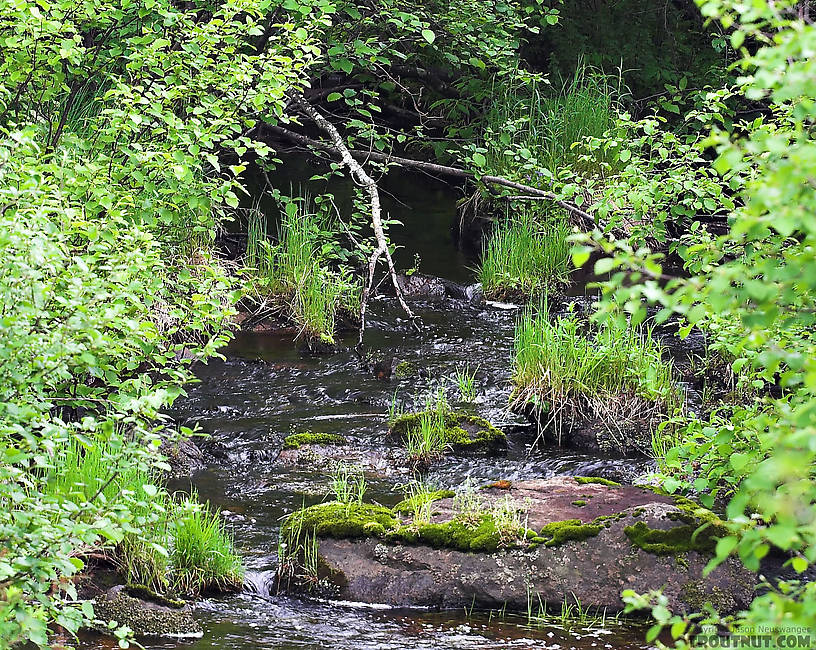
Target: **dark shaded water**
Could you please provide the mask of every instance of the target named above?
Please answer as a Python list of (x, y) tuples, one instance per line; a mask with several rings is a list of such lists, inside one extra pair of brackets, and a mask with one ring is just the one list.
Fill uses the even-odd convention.
[[(178, 401), (172, 416), (187, 424), (197, 423), (212, 437), (203, 443), (210, 458), (209, 467), (191, 480), (201, 497), (221, 507), (247, 568), (247, 588), (241, 595), (197, 603), (196, 613), (205, 630), (205, 638), (184, 647), (202, 648), (335, 648), (352, 650), (396, 648), (644, 648), (642, 629), (609, 621), (590, 626), (530, 625), (526, 617), (501, 616), (497, 613), (436, 612), (365, 607), (293, 598), (270, 593), (276, 563), (277, 538), (281, 517), (302, 505), (322, 501), (330, 491), (328, 474), (308, 468), (284, 468), (276, 459), (285, 436), (304, 431), (343, 433), (366, 455), (394, 444), (386, 438), (387, 411), (394, 396), (410, 405), (427, 391), (443, 385), (452, 401), (457, 393), (452, 377), (458, 368), (477, 369), (477, 401), (471, 408), (506, 429), (510, 445), (505, 455), (449, 457), (435, 466), (426, 480), (440, 487), (454, 487), (470, 475), (476, 482), (570, 474), (598, 475), (627, 480), (644, 471), (643, 462), (599, 457), (550, 448), (530, 450), (535, 432), (506, 411), (515, 311), (488, 307), (475, 308), (459, 303), (415, 306), (424, 326), (417, 336), (388, 299), (374, 301), (366, 341), (374, 360), (392, 357), (413, 363), (420, 374), (390, 382), (378, 381), (352, 351), (356, 334), (342, 339), (337, 353), (320, 357), (303, 355), (289, 339), (278, 335), (242, 335), (225, 350), (226, 360), (216, 360), (198, 369), (200, 383), (189, 388), (187, 397)], [(392, 233), (409, 251), (421, 250), (423, 271), (461, 281), (469, 276), (470, 261), (457, 250), (449, 231), (455, 215), (455, 195), (410, 176), (391, 188), (401, 202), (414, 198), (402, 218), (412, 235)], [(367, 498), (390, 504), (397, 500), (393, 487), (411, 477), (407, 475), (370, 476)], [(110, 640), (87, 640), (85, 648), (116, 647)], [(148, 648), (176, 648), (177, 642), (147, 643)]]

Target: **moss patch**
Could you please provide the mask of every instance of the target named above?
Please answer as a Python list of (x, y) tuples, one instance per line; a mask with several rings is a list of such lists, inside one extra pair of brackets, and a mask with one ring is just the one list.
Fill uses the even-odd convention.
[(283, 446), (284, 449), (298, 449), (302, 446), (307, 445), (341, 445), (346, 444), (347, 440), (344, 436), (338, 434), (320, 433), (314, 433), (308, 432), (306, 433), (294, 434), (286, 437)]
[(431, 492), (423, 493), (413, 496), (400, 502), (393, 508), (393, 512), (399, 514), (412, 515), (423, 506), (430, 502), (436, 501), (447, 498), (451, 498), (455, 496), (455, 492), (450, 490), (437, 490)]
[[(506, 443), (506, 437), (504, 433), (485, 419), (474, 415), (458, 412), (452, 412), (444, 415), (444, 435), (446, 443), (463, 448), (470, 447), (487, 446)], [(423, 412), (405, 414), (390, 421), (389, 428), (392, 435), (404, 438), (410, 430), (419, 429), (422, 416), (435, 415), (434, 411)]]
[(390, 540), (407, 543), (421, 543), (436, 548), (445, 548), (463, 551), (490, 553), (497, 551), (501, 543), (501, 537), (492, 517), (484, 514), (476, 525), (470, 526), (456, 519), (443, 523), (423, 525), (416, 529), (405, 527), (388, 536)]
[(619, 487), (622, 485), (620, 483), (599, 477), (574, 477), (574, 480), (579, 484), (598, 484), (613, 487)]
[(294, 513), (288, 517), (282, 528), (282, 535), (288, 535), (298, 524), (302, 532), (309, 533), (314, 532), (318, 537), (349, 538), (383, 537), (386, 532), (398, 528), (400, 524), (390, 509), (369, 504), (344, 504), (335, 501), (316, 505)]
[(571, 502), (571, 504), (577, 507), (584, 507), (588, 504), (586, 500), (576, 500)]
[(645, 522), (638, 521), (634, 525), (625, 527), (624, 532), (633, 544), (645, 551), (657, 555), (678, 555), (693, 551), (710, 554), (714, 552), (718, 536), (709, 528), (702, 529), (697, 533), (699, 526), (691, 525), (677, 526), (667, 530), (650, 528)]
[(125, 585), (125, 592), (131, 597), (146, 601), (152, 602), (159, 605), (173, 609), (182, 609), (186, 604), (184, 600), (171, 598), (156, 592), (144, 585), (138, 584)]
[(400, 362), (395, 366), (394, 373), (397, 378), (407, 378), (412, 376), (418, 374), (418, 368), (416, 364), (410, 361), (405, 360)]
[(604, 526), (594, 522), (586, 524), (577, 519), (571, 519), (557, 522), (553, 522), (544, 526), (541, 530), (539, 536), (545, 539), (544, 545), (548, 547), (560, 546), (562, 544), (569, 541), (581, 541), (598, 535)]

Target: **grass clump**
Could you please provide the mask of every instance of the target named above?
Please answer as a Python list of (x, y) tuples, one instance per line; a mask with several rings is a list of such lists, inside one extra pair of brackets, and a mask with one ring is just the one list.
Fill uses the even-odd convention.
[(332, 478), (331, 487), (337, 502), (342, 503), (347, 505), (354, 504), (362, 505), (364, 496), (367, 488), (364, 472), (358, 469), (349, 467), (342, 462), (337, 468)]
[(409, 460), (416, 465), (428, 465), (433, 461), (442, 457), (448, 448), (446, 417), (434, 412), (424, 412), (419, 414), (415, 425), (407, 428), (404, 437), (404, 444)]
[(285, 204), (276, 244), (267, 239), (265, 218), (257, 209), (250, 212), (246, 263), (260, 302), (267, 299), (283, 303), (283, 310), (300, 327), (299, 337), (334, 345), (339, 322), (343, 320), (356, 320), (362, 295), (359, 282), (353, 280), (349, 272), (335, 264), (324, 251), (333, 249), (324, 245), (334, 235), (331, 221), (325, 212), (306, 196)]
[(290, 435), (285, 438), (283, 446), (284, 449), (298, 449), (302, 446), (307, 445), (341, 445), (346, 444), (347, 440), (344, 436), (337, 434), (306, 432), (297, 434)]
[(434, 513), (433, 504), (442, 499), (454, 497), (455, 492), (448, 490), (435, 489), (420, 481), (413, 480), (402, 487), (405, 498), (392, 509), (394, 513), (412, 517), (412, 524), (416, 527), (430, 523)]
[(481, 263), (478, 269), (478, 276), (486, 297), (494, 299), (521, 299), (534, 295), (539, 295), (566, 283), (570, 266), (570, 246), (566, 239), (570, 233), (570, 227), (566, 218), (562, 216), (551, 216), (539, 220), (533, 208), (526, 207), (499, 225), (489, 237), (483, 247)]
[(128, 584), (141, 586), (160, 595), (179, 594), (194, 596), (207, 591), (230, 591), (241, 587), (243, 578), (241, 561), (217, 511), (199, 503), (197, 492), (176, 501), (161, 487), (162, 477), (136, 462), (124, 467), (118, 460), (122, 445), (115, 437), (101, 438), (93, 440), (67, 439), (55, 452), (56, 468), (46, 487), (50, 497), (73, 502), (78, 508), (87, 509), (91, 516), (94, 512), (87, 504), (100, 503), (111, 509), (128, 507), (133, 517), (131, 529), (117, 545), (113, 552), (112, 557), (122, 577)]
[(446, 450), (452, 447), (465, 448), (472, 448), (505, 442), (506, 438), (504, 433), (482, 418), (453, 410), (447, 400), (444, 389), (440, 388), (436, 393), (426, 396), (424, 408), (421, 412), (407, 413), (393, 401), (389, 411), (389, 433), (403, 439), (409, 459), (415, 464), (426, 465), (443, 456)]
[(467, 402), (474, 402), (476, 399), (476, 384), (475, 380), (477, 370), (471, 371), (468, 363), (457, 369), (455, 374), (454, 379), (459, 391), (460, 400)]
[(180, 592), (194, 595), (211, 591), (226, 592), (240, 589), (243, 583), (243, 572), (241, 560), (234, 550), (231, 536), (227, 533), (217, 510), (213, 510), (208, 504), (198, 504), (197, 494), (193, 492), (190, 498), (183, 501), (178, 505), (178, 513), (173, 530), (173, 539), (171, 557), (175, 585)]
[(605, 427), (614, 447), (622, 451), (627, 449), (626, 432), (614, 427), (620, 422), (629, 427), (641, 421), (650, 427), (661, 417), (679, 405), (679, 395), (673, 382), (671, 365), (663, 360), (661, 346), (652, 337), (650, 331), (639, 333), (630, 328), (620, 327), (608, 321), (586, 335), (577, 317), (569, 316), (550, 322), (543, 308), (537, 311), (527, 310), (521, 317), (516, 327), (513, 374), (512, 379), (515, 389), (511, 399), (511, 407), (534, 415), (544, 429), (552, 425), (560, 445), (566, 424), (568, 434), (574, 425), (594, 421)]

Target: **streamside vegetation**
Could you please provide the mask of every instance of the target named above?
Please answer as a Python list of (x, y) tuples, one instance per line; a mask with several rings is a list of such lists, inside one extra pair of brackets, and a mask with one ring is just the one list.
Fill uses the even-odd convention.
[(663, 359), (662, 349), (647, 327), (640, 331), (608, 321), (595, 328), (572, 314), (551, 320), (543, 304), (538, 310), (527, 309), (520, 318), (516, 328), (512, 379), (514, 390), (511, 396), (511, 408), (532, 415), (543, 429), (551, 429), (558, 443), (569, 437), (573, 429), (591, 422), (605, 427), (620, 451), (639, 445), (619, 438), (630, 435), (638, 422), (648, 431), (656, 430), (658, 424), (681, 406), (681, 397), (672, 375), (671, 364)]
[[(239, 562), (215, 510), (169, 495), (161, 478), (168, 467), (160, 444), (182, 433), (162, 415), (193, 378), (191, 362), (213, 357), (230, 338), (237, 304), (270, 302), (308, 338), (331, 344), (346, 319), (362, 324), (384, 270), (411, 325), (419, 326), (399, 287), (386, 225), (377, 181), (397, 165), (452, 177), (467, 188), (461, 217), (506, 215), (486, 243), (480, 271), (488, 295), (500, 298), (557, 291), (572, 266), (593, 265), (600, 297), (588, 326), (570, 316), (556, 321), (528, 311), (519, 323), (514, 360), (515, 405), (533, 409), (560, 433), (570, 418), (639, 416), (657, 436), (662, 487), (723, 507), (725, 529), (710, 568), (733, 556), (755, 573), (775, 554), (788, 564), (794, 579), (771, 581), (747, 609), (727, 619), (701, 601), (700, 612), (671, 613), (662, 595), (625, 593), (630, 608), (650, 609), (656, 621), (647, 636), (691, 648), (702, 623), (733, 633), (782, 625), (811, 627), (816, 615), (816, 583), (804, 580), (816, 560), (816, 341), (816, 249), (814, 7), (806, 0), (593, 3), (595, 20), (586, 21), (586, 4), (538, 1), (420, 3), (411, 1), (229, 0), (215, 4), (102, 0), (0, 0), (0, 538), (0, 645), (54, 646), (57, 626), (69, 637), (93, 620), (92, 605), (78, 605), (74, 579), (97, 557), (114, 558), (124, 579), (190, 594), (240, 581)], [(324, 158), (320, 176), (350, 174), (358, 183), (353, 200), (357, 225), (338, 247), (339, 225), (298, 196), (282, 197), (281, 229), (271, 237), (259, 218), (237, 263), (228, 265), (218, 237), (238, 217), (249, 164), (273, 173), (294, 146)], [(706, 336), (738, 386), (727, 402), (707, 401), (698, 413), (675, 412), (679, 398), (659, 348), (643, 325), (651, 305), (657, 325)], [(460, 548), (499, 548), (502, 527), (516, 531), (524, 509), (510, 504), (501, 512), (420, 532), (430, 540)], [(358, 512), (357, 524), (417, 537), (390, 510), (361, 500), (320, 505), (325, 514)], [(419, 454), (435, 453), (443, 419), (428, 410), (402, 421)], [(444, 418), (445, 430), (472, 441), (481, 424), (468, 428)], [(316, 567), (315, 538), (298, 546)], [(303, 526), (338, 524), (332, 517)]]
[(567, 240), (572, 230), (564, 215), (542, 216), (538, 210), (525, 206), (517, 211), (507, 210), (506, 217), (485, 240), (478, 275), (486, 297), (499, 300), (517, 300), (526, 301), (549, 292), (555, 293), (566, 284), (570, 268), (570, 245)]
[(255, 310), (267, 308), (269, 302), (280, 315), (293, 321), (299, 329), (298, 338), (319, 341), (330, 345), (334, 344), (336, 332), (341, 326), (355, 324), (359, 319), (362, 287), (346, 266), (337, 264), (330, 255), (337, 248), (331, 244), (335, 236), (336, 222), (330, 216), (324, 203), (316, 203), (307, 195), (284, 202), (276, 241), (267, 236), (267, 217), (257, 208), (250, 211), (246, 255), (247, 275), (251, 284), (247, 289), (247, 298)]

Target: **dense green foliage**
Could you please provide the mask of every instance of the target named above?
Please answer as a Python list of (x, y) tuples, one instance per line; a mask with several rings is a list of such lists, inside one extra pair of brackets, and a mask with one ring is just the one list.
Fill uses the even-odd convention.
[[(816, 32), (805, 1), (713, 0), (667, 3), (661, 15), (641, 0), (605, 4), (586, 22), (581, 1), (568, 6), (539, 0), (426, 2), (406, 0), (234, 0), (176, 3), (166, 0), (0, 0), (0, 540), (0, 646), (26, 640), (47, 647), (54, 623), (73, 634), (93, 611), (77, 603), (73, 579), (93, 552), (108, 552), (126, 578), (155, 588), (193, 593), (238, 582), (241, 566), (216, 512), (171, 498), (162, 485), (162, 442), (178, 435), (160, 416), (192, 377), (189, 360), (210, 358), (228, 340), (237, 283), (214, 253), (216, 234), (241, 209), (242, 175), (250, 161), (271, 169), (277, 164), (264, 125), (302, 133), (307, 116), (292, 99), (300, 96), (339, 123), (346, 143), (366, 150), (432, 156), (472, 172), (483, 201), (469, 202), (499, 215), (509, 205), (518, 212), (486, 244), (481, 270), (488, 293), (538, 293), (565, 275), (566, 224), (550, 224), (551, 205), (505, 201), (516, 189), (487, 189), (483, 175), (492, 174), (554, 194), (565, 206), (591, 214), (598, 228), (572, 236), (572, 261), (580, 267), (596, 252), (594, 270), (603, 280), (596, 330), (587, 335), (576, 320), (525, 315), (518, 332), (515, 381), (524, 402), (567, 403), (584, 410), (619, 390), (670, 411), (676, 397), (658, 346), (636, 332), (650, 304), (658, 305), (657, 322), (678, 322), (681, 336), (696, 328), (708, 336), (711, 366), (725, 367), (736, 386), (728, 403), (706, 403), (701, 414), (677, 416), (662, 427), (658, 461), (665, 489), (696, 495), (708, 506), (724, 501), (728, 534), (716, 543), (717, 563), (733, 554), (754, 571), (771, 551), (784, 553), (800, 574), (816, 561), (816, 351), (812, 334), (816, 318), (816, 144), (813, 136), (816, 117)], [(359, 282), (350, 274), (377, 246), (359, 233), (369, 207), (358, 194), (352, 225), (278, 192), (281, 214), (279, 235), (270, 240), (256, 223), (244, 259), (251, 298), (276, 297), (307, 337), (333, 343), (339, 320), (360, 308)], [(815, 584), (786, 582), (759, 593), (751, 609), (721, 622), (735, 630), (757, 624), (810, 624), (816, 615)], [(671, 616), (657, 595), (626, 594), (632, 606), (651, 606), (658, 621), (682, 644), (690, 644), (699, 615)], [(492, 518), (513, 529), (518, 512), (509, 507)], [(376, 510), (373, 522), (386, 530), (394, 521), (392, 512)], [(666, 270), (666, 250), (682, 262), (682, 272)], [(571, 80), (552, 91), (547, 71)], [(428, 415), (415, 431), (439, 429)]]

